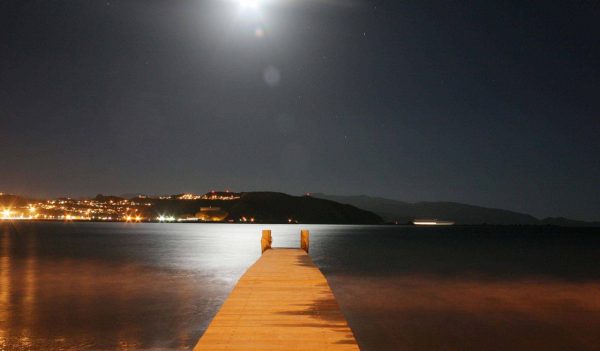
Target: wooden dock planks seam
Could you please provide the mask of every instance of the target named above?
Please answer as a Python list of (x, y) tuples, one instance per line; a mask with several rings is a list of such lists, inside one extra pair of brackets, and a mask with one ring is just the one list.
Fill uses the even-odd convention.
[(259, 260), (250, 267), (240, 280), (195, 347), (194, 351), (215, 351), (219, 350), (240, 351), (268, 350), (341, 351), (357, 351), (359, 348), (353, 335), (324, 276), (314, 264), (306, 252), (300, 249), (270, 249), (265, 251)]

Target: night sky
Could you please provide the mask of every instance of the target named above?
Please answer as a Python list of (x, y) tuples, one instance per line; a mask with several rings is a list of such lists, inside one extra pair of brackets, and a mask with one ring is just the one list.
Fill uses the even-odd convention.
[(0, 0), (0, 191), (33, 196), (91, 196), (96, 194), (205, 192), (212, 189), (284, 191), (293, 194), (316, 192), (344, 195), (366, 194), (408, 201), (447, 200), (523, 211), (540, 217), (557, 215), (600, 221), (600, 4), (596, 1), (471, 1), (247, 0), (245, 7), (235, 0), (41, 1)]

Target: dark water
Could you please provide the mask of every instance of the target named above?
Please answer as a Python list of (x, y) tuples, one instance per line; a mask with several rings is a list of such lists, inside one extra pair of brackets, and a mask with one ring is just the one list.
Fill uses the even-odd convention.
[[(363, 351), (388, 350), (600, 350), (600, 232), (596, 229), (524, 228), (514, 227), (453, 227), (435, 228), (344, 226), (302, 226), (311, 230), (311, 256), (327, 277)], [(71, 223), (0, 223), (0, 350), (191, 350), (241, 274), (259, 257), (260, 225)], [(271, 225), (275, 246), (298, 246), (299, 226)]]

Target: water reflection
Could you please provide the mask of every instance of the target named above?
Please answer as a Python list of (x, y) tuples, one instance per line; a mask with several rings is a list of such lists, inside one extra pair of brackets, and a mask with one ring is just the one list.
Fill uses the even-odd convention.
[(334, 228), (315, 245), (312, 255), (316, 263), (323, 269), (363, 351), (407, 350), (411, 351), (442, 350), (600, 350), (600, 267), (597, 262), (600, 252), (600, 231), (596, 229), (583, 229), (508, 227), (400, 228), (394, 232), (384, 227), (356, 230)]
[(373, 278), (350, 276), (337, 276), (333, 279), (338, 300), (345, 308), (347, 317), (363, 350), (575, 350), (600, 350), (600, 282), (568, 282), (557, 280), (475, 280), (416, 275), (399, 277)]
[(6, 224), (1, 226), (0, 249), (0, 350), (76, 350), (191, 349), (237, 279), (258, 255), (257, 234), (251, 235), (229, 226), (230, 233), (223, 233), (222, 227), (205, 235), (196, 235), (199, 227), (177, 226), (133, 227), (80, 224), (23, 224), (13, 227)]
[[(307, 226), (311, 231), (311, 255), (326, 275), (363, 351), (380, 350), (566, 350), (600, 350), (600, 270), (596, 261), (600, 254), (600, 236), (597, 230), (582, 230), (543, 228), (423, 228), (340, 226)], [(0, 223), (0, 350), (172, 350), (192, 348), (240, 276), (260, 256), (260, 225), (108, 224), (78, 223)], [(274, 246), (298, 246), (300, 226), (271, 226)]]
[(0, 346), (5, 346), (7, 338), (7, 328), (2, 327), (8, 323), (9, 312), (9, 305), (10, 301), (9, 299), (11, 286), (10, 281), (10, 277), (11, 269), (9, 252), (10, 242), (10, 235), (7, 233), (8, 227), (2, 227), (3, 232), (0, 238), (0, 313)]

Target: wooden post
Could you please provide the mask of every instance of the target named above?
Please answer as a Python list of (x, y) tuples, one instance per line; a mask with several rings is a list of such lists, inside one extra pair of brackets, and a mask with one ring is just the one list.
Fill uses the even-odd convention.
[(272, 239), (271, 234), (271, 230), (262, 230), (261, 249), (261, 253), (264, 253), (266, 250), (271, 249)]
[(301, 240), (300, 238), (301, 244), (301, 248), (308, 253), (309, 251), (309, 230), (303, 229), (301, 231)]

